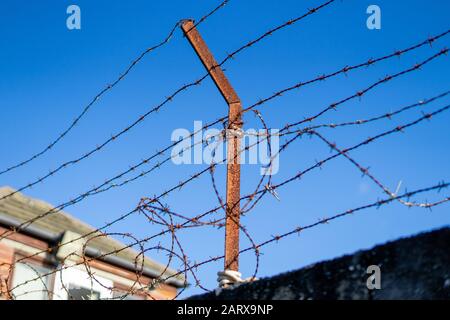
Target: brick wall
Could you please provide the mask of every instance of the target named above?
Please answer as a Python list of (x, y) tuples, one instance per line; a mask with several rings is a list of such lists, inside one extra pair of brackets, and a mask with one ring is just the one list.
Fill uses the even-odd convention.
[(9, 276), (10, 271), (10, 267), (13, 261), (14, 253), (13, 249), (9, 247), (4, 244), (0, 243), (0, 299), (4, 299), (8, 297), (6, 296), (7, 288), (7, 280)]

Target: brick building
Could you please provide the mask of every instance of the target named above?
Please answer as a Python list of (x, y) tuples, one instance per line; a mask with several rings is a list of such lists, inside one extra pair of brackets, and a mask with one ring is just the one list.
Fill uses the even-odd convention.
[[(147, 257), (142, 262), (142, 256), (132, 248), (121, 249), (126, 245), (110, 237), (96, 232), (94, 228), (62, 211), (53, 212), (14, 233), (9, 232), (24, 222), (42, 215), (54, 207), (46, 203), (18, 193), (0, 201), (0, 242), (0, 299), (148, 299), (170, 299), (175, 297), (178, 289), (186, 286), (183, 276), (173, 276), (164, 282), (154, 285), (154, 279), (163, 274), (163, 278), (173, 275), (173, 271)], [(4, 186), (0, 191), (0, 197), (15, 191)], [(118, 254), (105, 254), (119, 250)], [(91, 233), (87, 238), (79, 236)], [(62, 243), (68, 243), (67, 245), (57, 246)]]

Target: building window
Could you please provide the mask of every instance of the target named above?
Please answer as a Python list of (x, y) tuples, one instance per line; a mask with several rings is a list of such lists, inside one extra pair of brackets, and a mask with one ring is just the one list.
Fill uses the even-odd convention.
[(136, 294), (132, 294), (124, 290), (116, 289), (114, 289), (113, 295), (113, 299), (116, 300), (145, 300), (145, 296)]
[(68, 299), (71, 300), (99, 300), (100, 298), (100, 292), (90, 289), (72, 284), (70, 284), (68, 290)]
[(61, 300), (93, 300), (108, 299), (112, 297), (111, 289), (113, 286), (113, 282), (99, 275), (92, 275), (81, 269), (71, 266), (73, 267), (65, 266), (68, 268), (62, 268), (56, 273), (54, 289), (55, 292), (54, 299)]
[(12, 285), (12, 295), (15, 300), (48, 300), (52, 291), (51, 282), (51, 275), (45, 275), (51, 272), (51, 269), (31, 262), (19, 262), (14, 264), (14, 269)]

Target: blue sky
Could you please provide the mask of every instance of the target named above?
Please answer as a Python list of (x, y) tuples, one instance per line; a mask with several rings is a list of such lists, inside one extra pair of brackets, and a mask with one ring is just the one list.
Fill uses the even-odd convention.
[[(94, 1), (51, 1), (27, 2), (7, 0), (0, 3), (0, 10), (7, 13), (0, 21), (0, 37), (4, 44), (0, 53), (0, 94), (1, 170), (40, 150), (64, 130), (96, 93), (113, 81), (140, 52), (162, 40), (177, 21), (183, 18), (200, 17), (216, 5), (219, 1), (138, 1), (128, 2)], [(345, 1), (338, 1), (314, 15), (267, 38), (227, 63), (224, 68), (245, 107), (287, 86), (404, 48), (447, 30), (450, 5), (448, 1)], [(56, 166), (93, 148), (152, 108), (179, 87), (204, 75), (203, 66), (178, 30), (169, 44), (145, 57), (132, 73), (112, 91), (104, 96), (66, 138), (47, 154), (26, 166), (0, 176), (0, 184), (18, 188), (45, 174)], [(49, 179), (24, 193), (57, 205), (91, 188), (171, 143), (170, 137), (173, 129), (184, 128), (192, 131), (194, 120), (208, 122), (227, 114), (227, 107), (211, 80), (207, 79), (202, 85), (186, 92), (99, 153)], [(409, 209), (393, 204), (377, 210), (369, 210), (311, 230), (263, 248), (258, 276), (270, 276), (397, 238), (450, 224), (447, 204), (433, 210)], [(268, 196), (243, 220), (256, 242), (335, 213), (377, 200), (382, 194), (370, 180), (364, 177), (347, 161), (339, 159), (278, 191), (281, 201)], [(389, 187), (394, 190), (400, 180), (409, 191), (449, 179), (448, 113), (444, 113), (411, 129), (364, 147), (351, 154)], [(393, 59), (289, 93), (259, 108), (271, 128), (277, 128), (311, 115), (332, 103), (348, 96), (387, 75), (401, 71), (430, 56), (450, 43), (448, 35), (434, 44)], [(323, 1), (232, 1), (200, 26), (199, 30), (218, 59), (269, 29), (318, 5)], [(372, 91), (361, 99), (348, 102), (338, 111), (323, 116), (317, 123), (348, 121), (379, 115), (448, 90), (450, 61), (444, 56), (433, 61), (421, 70), (401, 77)], [(97, 227), (134, 208), (141, 198), (157, 194), (206, 166), (167, 164), (158, 171), (124, 187), (92, 197), (66, 210), (73, 215)], [(280, 172), (273, 178), (274, 184), (330, 155), (330, 150), (314, 138), (296, 141), (280, 158)], [(210, 179), (206, 176), (164, 200), (172, 209), (192, 216), (217, 205)], [(324, 129), (322, 133), (342, 147), (348, 147), (373, 135), (420, 117), (422, 110), (414, 109), (389, 121), (383, 120), (371, 125), (334, 130)], [(189, 257), (195, 262), (223, 253), (223, 230), (199, 228), (180, 232), (180, 238)], [(143, 217), (136, 215), (110, 228), (111, 232), (131, 232), (140, 239), (159, 231), (161, 227), (149, 225)], [(215, 273), (222, 268), (222, 261), (198, 269), (200, 279), (207, 288), (215, 288)], [(67, 30), (66, 25), (66, 7), (76, 3), (81, 9), (81, 30)], [(368, 30), (366, 8), (371, 4), (380, 5), (382, 17), (382, 30)], [(249, 193), (257, 181), (259, 167), (244, 165), (242, 178), (243, 194)], [(250, 253), (241, 256), (241, 271), (248, 277), (255, 268), (254, 256)], [(253, 116), (245, 115), (245, 128), (259, 127)], [(224, 166), (217, 171), (220, 191), (224, 191)], [(424, 108), (434, 110), (450, 102), (447, 98)], [(440, 195), (422, 195), (417, 200), (438, 199)], [(164, 261), (164, 255), (151, 252), (151, 257)], [(191, 287), (184, 296), (202, 291)], [(248, 246), (248, 240), (242, 239), (242, 247)]]

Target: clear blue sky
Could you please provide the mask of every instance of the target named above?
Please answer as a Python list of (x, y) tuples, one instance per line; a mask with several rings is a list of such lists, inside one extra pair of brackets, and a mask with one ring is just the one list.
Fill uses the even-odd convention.
[[(42, 149), (64, 129), (96, 93), (115, 78), (144, 48), (160, 42), (178, 19), (201, 16), (216, 5), (219, 1), (37, 1), (31, 2), (6, 0), (1, 2), (0, 37), (2, 44), (0, 52), (0, 94), (1, 170)], [(387, 1), (343, 0), (272, 36), (244, 52), (226, 65), (227, 74), (246, 106), (287, 86), (418, 43), (427, 37), (448, 30), (449, 1)], [(127, 78), (95, 105), (81, 123), (52, 151), (26, 166), (0, 177), (0, 184), (18, 188), (41, 176), (61, 163), (93, 148), (155, 105), (181, 85), (196, 79), (204, 73), (202, 65), (178, 30), (172, 41), (166, 46), (145, 58)], [(169, 143), (171, 132), (178, 127), (192, 130), (194, 120), (208, 122), (226, 114), (228, 108), (209, 79), (200, 86), (182, 94), (155, 116), (149, 118), (101, 152), (24, 193), (56, 205), (91, 188)], [(432, 210), (406, 209), (396, 203), (378, 210), (369, 210), (284, 240), (263, 249), (258, 277), (270, 276), (397, 238), (447, 225), (450, 221), (448, 204)], [(340, 211), (374, 201), (383, 196), (379, 189), (344, 159), (334, 161), (278, 191), (281, 202), (269, 196), (243, 221), (257, 242)], [(390, 188), (395, 189), (400, 179), (409, 191), (449, 179), (448, 112), (405, 132), (369, 145), (352, 154)], [(290, 93), (260, 108), (270, 127), (276, 128), (311, 115), (332, 102), (345, 98), (388, 74), (397, 72), (425, 59), (450, 42), (447, 36), (435, 44), (394, 59)], [(232, 1), (198, 28), (218, 59), (270, 28), (299, 15), (323, 1)], [(384, 113), (447, 90), (450, 82), (450, 59), (443, 56), (420, 70), (380, 87), (361, 99), (346, 104), (338, 111), (325, 116), (317, 123), (356, 120)], [(205, 166), (178, 166), (168, 164), (159, 171), (126, 186), (91, 198), (66, 210), (78, 218), (98, 227), (136, 206), (140, 198), (157, 194)], [(280, 173), (273, 178), (275, 184), (331, 154), (329, 149), (315, 139), (304, 139), (295, 143), (280, 158)], [(193, 215), (216, 205), (209, 178), (206, 176), (165, 200), (173, 210)], [(191, 260), (200, 261), (223, 253), (223, 230), (202, 229), (181, 232), (180, 237)], [(356, 128), (323, 130), (323, 134), (343, 147), (348, 147), (373, 135), (421, 116), (420, 110), (413, 110), (391, 120)], [(159, 231), (161, 227), (149, 225), (142, 216), (135, 216), (113, 227), (108, 231), (131, 232), (141, 239)], [(380, 5), (382, 12), (382, 30), (367, 30), (366, 25), (366, 7), (371, 4)], [(66, 28), (66, 7), (74, 3), (81, 7), (82, 29), (70, 31)], [(215, 273), (222, 268), (222, 261), (199, 269), (198, 273), (205, 287), (215, 288)], [(243, 166), (243, 194), (247, 193), (258, 179), (257, 167)], [(250, 252), (241, 257), (241, 270), (248, 277), (254, 269), (254, 256)], [(448, 98), (425, 108), (432, 110), (449, 103)], [(255, 126), (254, 116), (244, 118), (247, 127)], [(191, 287), (184, 296), (202, 291)], [(224, 167), (216, 175), (223, 183)], [(164, 260), (164, 256), (151, 252), (153, 258)], [(434, 194), (419, 198), (437, 199)], [(243, 238), (242, 247), (248, 246), (248, 241)]]

